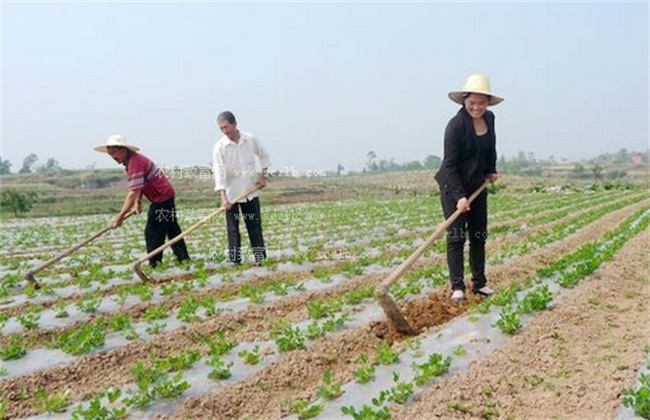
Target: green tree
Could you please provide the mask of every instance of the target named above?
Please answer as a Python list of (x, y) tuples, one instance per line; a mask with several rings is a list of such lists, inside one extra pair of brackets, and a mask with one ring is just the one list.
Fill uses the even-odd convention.
[(57, 160), (53, 158), (48, 158), (48, 159), (45, 164), (41, 166), (37, 169), (39, 173), (40, 172), (45, 173), (50, 173), (57, 172), (61, 170), (61, 168)]
[(12, 173), (10, 169), (12, 165), (10, 161), (9, 160), (5, 160), (0, 157), (0, 175), (8, 174)]
[(377, 157), (376, 153), (373, 151), (369, 151), (367, 154), (367, 167), (368, 171), (375, 171), (378, 169), (376, 161)]
[(17, 172), (21, 174), (26, 173), (31, 173), (32, 171), (32, 167), (38, 160), (37, 154), (31, 153), (23, 160), (23, 164), (21, 168), (21, 169)]
[(37, 196), (36, 192), (32, 191), (21, 192), (14, 189), (8, 189), (3, 191), (0, 200), (0, 206), (3, 209), (7, 209), (12, 211), (17, 218), (20, 213), (29, 212), (32, 208)]
[(424, 164), (423, 164), (426, 169), (436, 169), (440, 167), (442, 160), (441, 158), (435, 155), (427, 155), (424, 160)]

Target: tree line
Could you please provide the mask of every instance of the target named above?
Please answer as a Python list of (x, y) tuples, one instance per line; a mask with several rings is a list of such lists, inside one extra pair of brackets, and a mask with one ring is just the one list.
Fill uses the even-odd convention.
[[(39, 173), (53, 173), (62, 170), (61, 166), (57, 160), (51, 157), (46, 160), (44, 164), (37, 165), (39, 159), (37, 155), (32, 153), (24, 158), (21, 168), (16, 172), (19, 174), (27, 174), (36, 172)], [(0, 158), (0, 175), (11, 174), (12, 163), (9, 160)]]

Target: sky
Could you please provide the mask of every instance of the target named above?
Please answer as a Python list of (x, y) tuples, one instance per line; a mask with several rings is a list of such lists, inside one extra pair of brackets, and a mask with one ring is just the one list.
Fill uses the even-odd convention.
[(92, 150), (113, 134), (120, 134), (163, 167), (210, 164), (213, 145), (221, 135), (215, 120), (219, 112), (230, 109), (237, 117), (239, 129), (254, 134), (270, 152), (272, 169), (292, 168), (300, 172), (334, 170), (339, 163), (348, 171), (362, 171), (371, 150), (379, 158), (401, 163), (423, 159), (428, 155), (443, 156), (443, 129), (460, 107), (448, 99), (447, 92), (461, 89), (470, 73), (489, 75), (493, 93), (506, 99), (495, 107), (498, 155), (512, 157), (523, 151), (539, 159), (576, 160), (625, 149), (647, 152), (649, 136), (649, 7), (647, 2), (143, 2), (1, 2), (1, 158), (9, 160), (16, 172), (27, 155), (35, 152), (41, 164), (53, 157), (66, 169), (117, 167), (110, 157)]

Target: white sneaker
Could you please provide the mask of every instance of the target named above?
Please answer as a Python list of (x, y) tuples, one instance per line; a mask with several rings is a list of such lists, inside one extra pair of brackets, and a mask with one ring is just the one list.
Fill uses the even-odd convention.
[(465, 294), (463, 290), (454, 290), (451, 297), (451, 300), (455, 302), (459, 302), (465, 299)]
[(485, 296), (491, 296), (495, 294), (495, 291), (489, 287), (487, 286), (483, 286), (482, 288), (474, 290), (474, 293), (479, 294)]

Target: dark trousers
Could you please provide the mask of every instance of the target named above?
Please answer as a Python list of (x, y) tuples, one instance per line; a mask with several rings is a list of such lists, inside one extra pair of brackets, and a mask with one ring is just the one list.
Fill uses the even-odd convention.
[[(447, 244), (446, 254), (452, 290), (465, 290), (464, 275), (464, 246), (466, 238), (469, 238), (469, 261), (472, 274), (472, 281), (473, 289), (477, 290), (486, 285), (485, 266), (485, 244), (487, 237), (487, 192), (485, 189), (470, 205), (471, 211), (461, 214), (458, 218), (448, 229), (446, 238)], [(456, 210), (457, 201), (448, 193), (442, 193), (441, 200), (445, 218), (449, 218)]]
[(248, 202), (234, 203), (230, 209), (226, 211), (226, 220), (228, 239), (228, 245), (229, 261), (236, 263), (240, 263), (242, 259), (241, 246), (241, 237), (239, 227), (239, 222), (242, 217), (245, 223), (254, 257), (256, 262), (260, 262), (266, 258), (266, 250), (263, 237), (259, 198), (255, 197)]
[[(164, 244), (166, 237), (171, 240), (182, 232), (178, 222), (174, 199), (169, 200), (161, 203), (151, 203), (149, 207), (146, 227), (144, 233), (148, 253), (154, 250)], [(171, 247), (175, 255), (179, 262), (190, 260), (184, 238), (173, 245)], [(153, 268), (163, 259), (163, 251), (149, 258), (149, 263)]]

